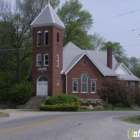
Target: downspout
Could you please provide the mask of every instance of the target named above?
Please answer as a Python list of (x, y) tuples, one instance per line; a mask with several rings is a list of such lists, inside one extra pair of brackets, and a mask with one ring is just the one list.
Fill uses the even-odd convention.
[(67, 93), (67, 73), (66, 75), (66, 95)]

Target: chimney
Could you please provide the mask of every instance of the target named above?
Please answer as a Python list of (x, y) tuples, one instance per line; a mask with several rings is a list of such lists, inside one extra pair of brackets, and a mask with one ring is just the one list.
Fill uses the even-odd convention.
[(108, 46), (110, 47), (107, 47), (107, 67), (111, 69), (112, 69), (112, 46)]

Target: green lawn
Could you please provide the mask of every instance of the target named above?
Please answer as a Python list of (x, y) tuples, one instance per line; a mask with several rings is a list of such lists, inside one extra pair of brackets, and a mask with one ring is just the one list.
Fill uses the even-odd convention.
[(136, 123), (140, 124), (140, 116), (133, 116), (135, 117), (130, 117), (122, 120), (129, 122)]
[(106, 108), (102, 109), (98, 108), (91, 109), (93, 110), (87, 109), (79, 109), (78, 112), (83, 112), (94, 111), (138, 111), (138, 109), (134, 109), (129, 107), (115, 107), (114, 110), (111, 109), (113, 108)]
[(0, 113), (0, 118), (3, 117), (8, 117), (9, 115), (9, 114), (1, 112)]

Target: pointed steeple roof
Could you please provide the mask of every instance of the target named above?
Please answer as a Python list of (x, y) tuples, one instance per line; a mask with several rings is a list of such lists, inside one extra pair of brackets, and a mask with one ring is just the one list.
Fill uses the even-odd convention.
[(61, 29), (65, 29), (65, 26), (64, 25), (57, 15), (53, 9), (50, 4), (47, 4), (43, 10), (41, 12), (35, 19), (31, 24), (32, 27), (48, 26), (55, 26)]

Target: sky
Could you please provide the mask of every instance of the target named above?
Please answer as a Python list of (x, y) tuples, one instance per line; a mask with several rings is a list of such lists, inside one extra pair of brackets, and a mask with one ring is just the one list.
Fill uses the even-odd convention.
[[(79, 0), (83, 6), (83, 9), (87, 10), (92, 15), (93, 19), (93, 26), (89, 32), (91, 34), (98, 33), (108, 41), (115, 42), (119, 42), (123, 47), (126, 51), (127, 56), (130, 57), (134, 57), (132, 56), (139, 58), (140, 56), (140, 0)], [(61, 1), (61, 5), (62, 4), (67, 0), (59, 0)], [(119, 17), (111, 18), (109, 17), (115, 17), (113, 16), (117, 16)], [(130, 14), (126, 14), (124, 13), (128, 13)], [(118, 16), (118, 15), (122, 15), (122, 16)], [(123, 15), (121, 14), (125, 14), (126, 15)], [(105, 20), (102, 19), (107, 19)]]
[[(126, 50), (126, 53), (128, 57), (134, 57), (132, 56), (139, 58), (140, 56), (140, 0), (79, 0), (82, 5), (83, 5), (83, 9), (88, 11), (92, 16), (93, 20), (93, 26), (89, 32), (91, 34), (97, 33), (99, 34), (107, 40), (105, 41), (118, 42), (119, 42), (122, 47)], [(60, 0), (61, 4), (61, 5), (65, 3), (66, 0)], [(111, 17), (116, 17), (114, 18), (109, 18)], [(124, 13), (129, 13), (127, 14)]]

